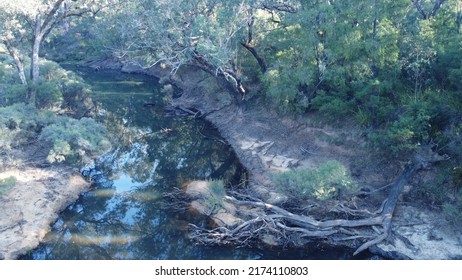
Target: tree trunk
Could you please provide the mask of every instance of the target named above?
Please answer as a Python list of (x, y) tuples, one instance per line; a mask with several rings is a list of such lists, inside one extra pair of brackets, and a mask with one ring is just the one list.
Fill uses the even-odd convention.
[(241, 45), (249, 51), (257, 61), (260, 67), (260, 69), (264, 74), (267, 70), (267, 66), (264, 60), (257, 52), (254, 47), (247, 43), (242, 43), (241, 41)]
[(205, 58), (196, 52), (195, 51), (193, 56), (196, 62), (195, 65), (206, 72), (210, 74), (215, 76), (219, 76), (223, 77), (226, 84), (230, 91), (238, 94), (233, 96), (235, 100), (236, 104), (240, 104), (244, 99), (246, 92), (241, 80), (238, 76), (233, 69), (225, 68), (227, 69), (218, 69), (211, 63)]
[(9, 42), (5, 40), (4, 43), (10, 55), (13, 59), (15, 63), (16, 68), (18, 72), (19, 77), (23, 85), (28, 85), (25, 73), (24, 64), (23, 60), (21, 59), (19, 55), (14, 48)]
[(428, 19), (428, 17), (426, 13), (421, 5), (420, 0), (412, 0), (412, 1), (420, 14), (421, 14), (423, 20), (424, 18), (424, 20)]
[[(41, 26), (41, 19), (40, 14), (37, 14), (36, 19), (34, 34), (34, 38), (32, 46), (31, 60), (31, 64), (30, 75), (32, 86), (38, 81), (39, 75), (39, 56), (40, 46), (43, 36)], [(36, 101), (36, 92), (34, 88), (29, 87), (28, 94), (28, 98), (27, 103), (35, 105)]]

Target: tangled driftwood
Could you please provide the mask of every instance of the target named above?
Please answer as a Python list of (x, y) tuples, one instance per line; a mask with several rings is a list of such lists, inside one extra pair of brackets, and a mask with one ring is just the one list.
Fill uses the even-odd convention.
[(405, 185), (419, 170), (427, 168), (433, 163), (447, 159), (447, 156), (441, 156), (431, 151), (430, 147), (426, 147), (419, 150), (397, 179), (387, 186), (390, 190), (388, 195), (376, 212), (372, 212), (365, 209), (350, 208), (347, 202), (339, 203), (335, 208), (335, 212), (348, 214), (353, 219), (339, 219), (321, 220), (309, 215), (296, 214), (274, 205), (266, 203), (251, 196), (242, 196), (238, 194), (231, 196), (226, 196), (225, 200), (240, 207), (242, 215), (248, 217), (244, 222), (234, 228), (220, 227), (210, 230), (192, 225), (193, 231), (192, 236), (197, 242), (207, 244), (228, 244), (233, 243), (246, 244), (263, 234), (270, 234), (278, 239), (287, 242), (292, 240), (315, 239), (326, 239), (333, 243), (338, 243), (343, 241), (362, 240), (362, 245), (358, 247), (354, 253), (355, 255), (387, 239), (390, 235), (393, 216), (401, 194)]

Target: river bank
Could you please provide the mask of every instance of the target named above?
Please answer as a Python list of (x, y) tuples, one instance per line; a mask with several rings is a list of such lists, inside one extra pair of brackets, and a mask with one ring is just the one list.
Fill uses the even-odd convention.
[(77, 170), (66, 167), (55, 167), (39, 168), (26, 165), (20, 167), (12, 167), (0, 172), (0, 180), (10, 177), (16, 178), (16, 184), (9, 189), (8, 192), (0, 197), (0, 206), (2, 210), (2, 214), (0, 217), (0, 259), (15, 259), (37, 247), (50, 228), (51, 224), (55, 222), (59, 213), (69, 205), (77, 200), (80, 194), (88, 190), (91, 184), (84, 180)]
[[(346, 166), (356, 183), (368, 190), (374, 190), (388, 184), (400, 176), (400, 172), (404, 169), (403, 162), (386, 162), (371, 153), (359, 129), (344, 119), (339, 126), (331, 127), (314, 115), (310, 118), (296, 119), (290, 116), (280, 115), (267, 109), (260, 99), (256, 98), (238, 105), (234, 103), (226, 87), (215, 78), (195, 68), (183, 68), (169, 81), (183, 90), (182, 96), (171, 101), (173, 107), (193, 110), (216, 126), (222, 135), (233, 148), (241, 162), (246, 168), (249, 174), (248, 185), (252, 193), (264, 202), (282, 206), (287, 201), (287, 197), (278, 192), (269, 177), (271, 173), (295, 169), (309, 169), (316, 168), (327, 160), (336, 160)], [(462, 255), (462, 235), (459, 229), (446, 220), (440, 212), (423, 207), (403, 194), (393, 214), (392, 235), (389, 240), (370, 247), (371, 251), (389, 258), (434, 259), (459, 259)], [(130, 73), (140, 73), (164, 78), (170, 72), (159, 67), (146, 70), (132, 65), (125, 65), (108, 60), (89, 64), (95, 69), (106, 68), (117, 69)], [(378, 192), (366, 201), (358, 200), (360, 207), (368, 209), (379, 209), (382, 202), (387, 197), (387, 192)], [(417, 180), (409, 180), (406, 193), (418, 186)], [(341, 243), (356, 249), (361, 244), (356, 240)], [(416, 177), (424, 178), (431, 175), (431, 171), (421, 171)]]
[(90, 118), (77, 118), (75, 113), (81, 116), (78, 109), (72, 111), (69, 106), (67, 112), (60, 112), (47, 109), (39, 109), (34, 106), (22, 103), (15, 103), (8, 106), (0, 106), (0, 208), (2, 212), (0, 219), (0, 259), (15, 259), (37, 247), (58, 217), (59, 213), (78, 199), (79, 195), (88, 190), (90, 185), (79, 172), (78, 168), (85, 165), (111, 148), (111, 144), (105, 137), (105, 127), (99, 124)]

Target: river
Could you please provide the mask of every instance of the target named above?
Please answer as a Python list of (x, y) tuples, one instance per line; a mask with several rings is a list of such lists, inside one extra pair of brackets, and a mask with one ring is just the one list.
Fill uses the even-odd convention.
[[(207, 219), (176, 208), (165, 195), (195, 179), (221, 179), (227, 182), (236, 182), (245, 172), (230, 147), (212, 139), (219, 136), (209, 123), (189, 117), (166, 117), (162, 107), (171, 95), (160, 87), (157, 79), (148, 76), (122, 74), (116, 71), (94, 71), (76, 68), (77, 72), (92, 86), (92, 98), (98, 105), (98, 119), (107, 126), (114, 145), (113, 150), (98, 160), (95, 165), (83, 170), (94, 181), (92, 189), (83, 195), (63, 212), (39, 247), (23, 258), (26, 259), (210, 259), (351, 259), (351, 251), (317, 246), (295, 250), (291, 249), (261, 247), (251, 248), (198, 246), (188, 238), (189, 223), (195, 223), (207, 226)], [(222, 165), (226, 166), (226, 172), (222, 172)], [(203, 135), (215, 135), (210, 138)]]

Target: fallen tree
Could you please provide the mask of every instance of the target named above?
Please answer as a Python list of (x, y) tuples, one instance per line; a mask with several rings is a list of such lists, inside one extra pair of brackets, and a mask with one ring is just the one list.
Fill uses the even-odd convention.
[[(376, 211), (371, 211), (367, 209), (358, 209), (355, 205), (353, 197), (343, 201), (338, 201), (335, 206), (329, 211), (338, 215), (346, 214), (353, 219), (332, 218), (324, 220), (311, 215), (293, 213), (278, 206), (267, 203), (251, 195), (244, 195), (236, 192), (231, 195), (225, 196), (225, 201), (234, 204), (239, 210), (240, 218), (245, 221), (233, 228), (222, 226), (212, 229), (208, 229), (192, 225), (193, 230), (191, 236), (196, 242), (203, 244), (233, 244), (248, 245), (254, 240), (270, 235), (281, 244), (307, 242), (314, 240), (324, 240), (332, 245), (354, 240), (362, 241), (362, 245), (357, 248), (353, 255), (361, 253), (369, 248), (386, 240), (392, 234), (392, 223), (396, 207), (405, 186), (418, 171), (429, 168), (434, 163), (448, 159), (447, 155), (441, 156), (431, 150), (431, 146), (425, 146), (420, 149), (408, 163), (399, 177), (385, 187), (377, 190), (390, 189), (388, 194)], [(315, 202), (311, 207), (310, 213), (323, 213)]]

